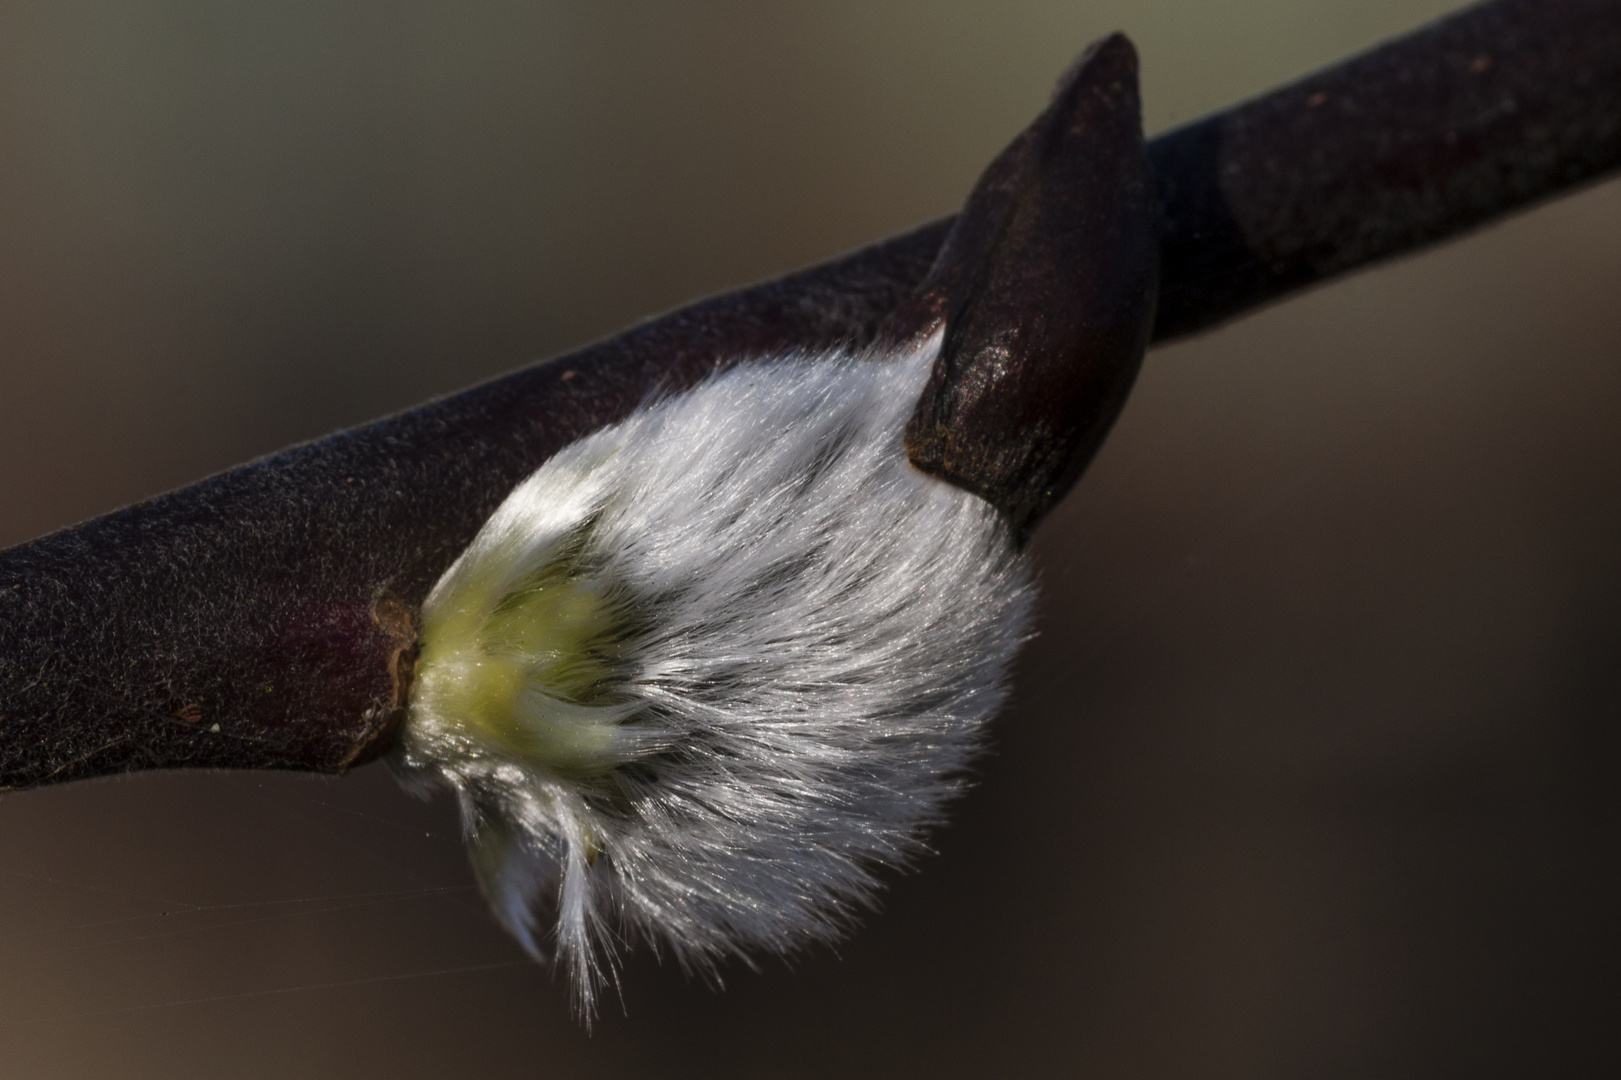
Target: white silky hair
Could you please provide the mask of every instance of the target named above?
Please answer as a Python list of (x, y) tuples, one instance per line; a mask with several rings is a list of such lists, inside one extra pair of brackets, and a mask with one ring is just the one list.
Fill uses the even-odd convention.
[[(913, 469), (902, 448), (903, 430), (940, 344), (934, 340), (889, 354), (793, 354), (742, 363), (571, 444), (518, 485), (424, 603), (424, 658), (394, 764), (420, 790), (446, 784), (457, 792), (476, 867), (499, 920), (536, 957), (554, 952), (570, 971), (576, 1006), (589, 1021), (603, 977), (614, 974), (618, 944), (639, 939), (712, 977), (718, 959), (788, 951), (842, 934), (876, 889), (875, 869), (907, 863), (962, 783), (987, 721), (1006, 701), (1008, 668), (1027, 633), (1033, 597), (1029, 568), (1003, 518), (981, 498)], [(513, 723), (534, 726), (553, 755), (516, 753), (448, 706), (452, 681), (478, 678), (478, 665), (429, 664), (434, 625), (474, 604), (481, 618), (551, 564), (604, 608), (615, 631), (592, 646), (607, 675), (580, 701), (532, 676)], [(535, 673), (556, 670), (557, 656), (535, 656)]]

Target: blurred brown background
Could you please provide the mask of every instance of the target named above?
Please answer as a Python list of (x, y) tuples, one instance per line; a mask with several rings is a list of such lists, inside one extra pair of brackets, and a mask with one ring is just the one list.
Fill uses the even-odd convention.
[[(379, 766), (338, 781), (277, 775), (149, 775), (0, 797), (0, 1077), (823, 1077), (827, 1076), (1390, 1077), (1601, 1075), (1621, 1067), (1617, 847), (1621, 834), (1621, 188), (1612, 182), (1438, 251), (1321, 290), (1193, 342), (1155, 353), (1116, 433), (1085, 481), (1039, 538), (1045, 615), (979, 783), (918, 873), (895, 879), (879, 915), (840, 950), (728, 972), (719, 995), (642, 956), (624, 973), (623, 1000), (588, 1038), (568, 1018), (564, 991), (501, 935), (471, 888), (450, 804), (410, 801)], [(1452, 6), (1444, 0), (1016, 0), (970, 3), (224, 3), (217, 0), (0, 1), (0, 546), (566, 349), (683, 300), (823, 257), (953, 208), (985, 162), (1036, 110), (1070, 55), (1098, 34), (1124, 28), (1142, 50), (1148, 127), (1159, 130), (1337, 58)]]

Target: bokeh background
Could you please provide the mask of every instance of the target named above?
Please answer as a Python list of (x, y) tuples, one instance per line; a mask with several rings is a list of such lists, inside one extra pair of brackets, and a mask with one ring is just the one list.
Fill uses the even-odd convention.
[[(592, 1036), (569, 1020), (563, 988), (500, 934), (471, 885), (450, 804), (407, 799), (380, 765), (339, 780), (259, 774), (152, 774), (0, 797), (0, 1077), (824, 1077), (828, 1076), (1395, 1077), (1600, 1075), (1621, 1065), (1617, 847), (1621, 826), (1621, 188), (1613, 182), (1154, 354), (1112, 440), (1036, 545), (1046, 592), (1040, 628), (977, 784), (916, 874), (894, 875), (880, 914), (841, 948), (727, 972), (719, 994), (641, 955)], [(819, 259), (954, 208), (986, 161), (1038, 108), (1067, 59), (1094, 36), (1124, 28), (1142, 50), (1148, 129), (1163, 130), (1440, 14), (1447, 0), (1139, 0), (424, 3), (6, 0), (0, 3), (0, 545), (10, 544), (580, 344), (684, 300)]]

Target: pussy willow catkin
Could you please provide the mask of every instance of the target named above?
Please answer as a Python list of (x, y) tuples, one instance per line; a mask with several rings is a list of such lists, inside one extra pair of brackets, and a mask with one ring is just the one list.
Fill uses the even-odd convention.
[(424, 606), (417, 683), (394, 763), (410, 785), (456, 791), (477, 874), (500, 920), (537, 957), (554, 952), (570, 971), (577, 1007), (589, 1017), (618, 942), (642, 938), (704, 972), (723, 956), (775, 952), (838, 936), (875, 889), (875, 868), (908, 860), (955, 791), (987, 721), (1005, 701), (1008, 666), (1026, 635), (1033, 592), (1027, 567), (1001, 517), (980, 498), (912, 469), (901, 436), (939, 340), (891, 355), (789, 355), (743, 364), (568, 446), (517, 487), (433, 590)]

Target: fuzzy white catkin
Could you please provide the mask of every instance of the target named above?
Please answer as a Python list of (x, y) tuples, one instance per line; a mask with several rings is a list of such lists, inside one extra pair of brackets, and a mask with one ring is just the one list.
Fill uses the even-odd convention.
[[(874, 869), (908, 861), (956, 791), (988, 720), (1005, 701), (1008, 667), (1026, 635), (1033, 595), (1028, 568), (1001, 516), (980, 498), (914, 470), (905, 458), (901, 435), (939, 341), (891, 355), (790, 355), (741, 364), (570, 445), (516, 488), (425, 602), (422, 663), (394, 764), (420, 790), (448, 784), (458, 795), (478, 874), (500, 920), (537, 957), (553, 951), (571, 972), (576, 1005), (588, 1019), (619, 941), (641, 939), (706, 973), (723, 957), (778, 952), (838, 936), (875, 891)], [(496, 663), (520, 674), (501, 726), (470, 720), (480, 677)], [(512, 631), (513, 606), (533, 601), (567, 628)]]

